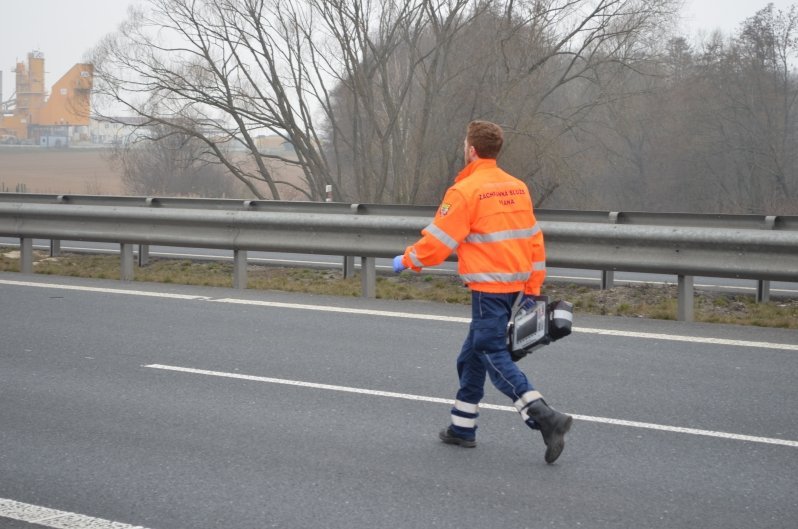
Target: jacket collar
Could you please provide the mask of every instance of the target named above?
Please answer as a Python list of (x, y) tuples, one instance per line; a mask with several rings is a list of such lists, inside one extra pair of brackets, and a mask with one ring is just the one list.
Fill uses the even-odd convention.
[(494, 168), (498, 165), (496, 159), (488, 159), (478, 158), (464, 167), (464, 169), (459, 173), (455, 179), (455, 182), (459, 182), (477, 171), (483, 169)]

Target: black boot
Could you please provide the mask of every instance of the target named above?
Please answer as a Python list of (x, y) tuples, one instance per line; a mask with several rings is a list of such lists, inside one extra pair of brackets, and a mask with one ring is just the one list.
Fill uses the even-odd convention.
[(453, 444), (458, 445), (462, 447), (469, 448), (475, 447), (476, 443), (475, 439), (467, 439), (457, 436), (450, 427), (444, 429), (439, 432), (439, 436), (440, 440), (447, 444)]
[(545, 461), (550, 464), (554, 462), (560, 455), (564, 447), (564, 436), (570, 430), (572, 423), (572, 417), (566, 414), (557, 411), (549, 407), (543, 399), (537, 399), (526, 407), (526, 414), (539, 425), (544, 441), (547, 447), (545, 454)]

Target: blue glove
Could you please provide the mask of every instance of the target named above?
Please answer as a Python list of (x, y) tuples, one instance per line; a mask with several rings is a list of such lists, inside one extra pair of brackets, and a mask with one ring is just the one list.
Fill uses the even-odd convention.
[(399, 255), (393, 258), (393, 269), (395, 273), (399, 273), (408, 268), (404, 266), (402, 262), (403, 258), (403, 255)]

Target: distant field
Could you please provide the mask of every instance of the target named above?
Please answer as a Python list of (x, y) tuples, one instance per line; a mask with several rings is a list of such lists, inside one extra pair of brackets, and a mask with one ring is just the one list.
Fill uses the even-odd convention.
[(19, 147), (1, 146), (0, 151), (0, 191), (14, 192), (19, 184), (24, 184), (26, 193), (64, 194), (85, 194), (124, 195), (125, 191), (121, 179), (121, 175), (108, 162), (106, 158), (108, 150), (102, 149), (76, 148), (64, 149), (51, 149), (35, 147)]
[[(116, 169), (107, 161), (109, 150), (100, 148), (84, 148), (54, 149), (0, 145), (0, 192), (15, 192), (18, 185), (25, 185), (24, 192), (50, 194), (109, 195), (128, 195), (122, 183), (121, 171)], [(276, 161), (267, 161), (266, 163), (275, 179), (292, 182), (297, 186), (303, 186), (301, 170)], [(308, 200), (305, 196), (288, 186), (280, 185), (282, 200)], [(234, 196), (253, 199), (250, 191), (239, 183)], [(268, 196), (268, 190), (265, 185), (259, 185), (264, 196)]]

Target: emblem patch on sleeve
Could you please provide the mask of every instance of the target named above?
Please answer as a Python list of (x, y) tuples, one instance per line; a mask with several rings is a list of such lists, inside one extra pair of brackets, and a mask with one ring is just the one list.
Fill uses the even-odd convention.
[(442, 218), (443, 217), (447, 215), (452, 204), (442, 203), (439, 209), (439, 214)]

